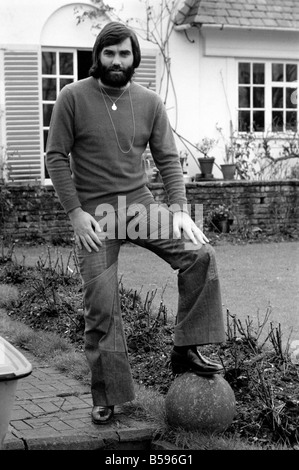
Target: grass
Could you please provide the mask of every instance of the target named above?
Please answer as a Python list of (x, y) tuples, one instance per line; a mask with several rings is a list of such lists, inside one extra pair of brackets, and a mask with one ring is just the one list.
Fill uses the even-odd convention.
[(8, 306), (13, 302), (17, 300), (19, 293), (17, 287), (9, 285), (10, 284), (0, 284), (0, 308), (4, 308)]
[[(38, 332), (18, 320), (10, 320), (2, 308), (0, 319), (0, 329), (2, 336), (6, 337), (17, 346), (31, 352), (37, 357), (41, 359), (50, 359), (48, 358), (57, 359), (57, 363), (59, 365), (58, 358), (72, 353), (72, 347), (68, 342), (56, 334), (51, 332)], [(0, 296), (1, 294), (1, 287), (0, 289)]]

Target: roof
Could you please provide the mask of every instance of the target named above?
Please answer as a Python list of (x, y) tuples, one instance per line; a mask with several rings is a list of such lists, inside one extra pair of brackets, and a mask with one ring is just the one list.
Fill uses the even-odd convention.
[(212, 25), (257, 29), (268, 29), (299, 30), (299, 0), (185, 0), (184, 5), (179, 10), (174, 21), (177, 26)]

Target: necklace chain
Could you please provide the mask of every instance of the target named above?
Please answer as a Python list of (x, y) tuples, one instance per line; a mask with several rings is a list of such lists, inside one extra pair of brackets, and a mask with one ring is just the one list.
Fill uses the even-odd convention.
[[(128, 150), (124, 150), (121, 146), (118, 137), (115, 126), (113, 122), (112, 117), (110, 113), (109, 108), (106, 102), (102, 87), (100, 88), (105, 105), (113, 128), (117, 143), (118, 147), (122, 153), (126, 154), (130, 152), (133, 146), (135, 138), (136, 127), (135, 123), (135, 119), (132, 101), (130, 90), (130, 88), (128, 89), (129, 93), (130, 103), (132, 115), (133, 127), (133, 136)], [(122, 96), (121, 94), (118, 99)]]
[(113, 100), (110, 96), (103, 87), (102, 89), (101, 87), (101, 91), (105, 93), (105, 94), (109, 99), (112, 103), (111, 109), (114, 111), (118, 110), (117, 109), (116, 103), (121, 97), (125, 92), (127, 89), (126, 87), (120, 95), (116, 100)]

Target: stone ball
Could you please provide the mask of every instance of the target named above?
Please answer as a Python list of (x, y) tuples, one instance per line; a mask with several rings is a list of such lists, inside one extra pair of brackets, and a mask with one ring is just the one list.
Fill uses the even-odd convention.
[(222, 432), (230, 426), (236, 413), (236, 402), (234, 392), (226, 380), (219, 374), (207, 377), (199, 376), (191, 372), (186, 372), (174, 380), (169, 389), (165, 398), (165, 407), (167, 422), (174, 427), (180, 427), (188, 430), (211, 433)]

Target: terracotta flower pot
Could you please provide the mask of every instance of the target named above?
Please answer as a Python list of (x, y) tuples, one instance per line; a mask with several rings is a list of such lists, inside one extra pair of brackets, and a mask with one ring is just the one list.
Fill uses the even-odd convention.
[(229, 219), (225, 218), (221, 219), (216, 219), (212, 220), (212, 227), (218, 231), (222, 233), (229, 233), (230, 231), (230, 224)]
[(234, 178), (236, 167), (236, 165), (234, 164), (223, 164), (222, 163), (221, 168), (223, 175), (224, 180), (233, 180)]
[(209, 157), (205, 158), (198, 158), (198, 161), (200, 166), (201, 172), (203, 176), (209, 175), (209, 177), (212, 173), (212, 171), (215, 159), (214, 157)]

